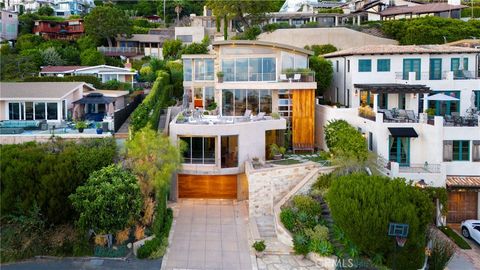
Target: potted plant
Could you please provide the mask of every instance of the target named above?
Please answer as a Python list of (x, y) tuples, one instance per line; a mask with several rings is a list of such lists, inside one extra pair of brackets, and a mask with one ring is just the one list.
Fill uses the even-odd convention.
[(75, 128), (78, 129), (79, 133), (83, 133), (84, 129), (88, 127), (86, 122), (84, 121), (77, 121), (75, 124)]
[(312, 71), (308, 68), (299, 68), (298, 70), (297, 68), (297, 73), (300, 73), (301, 75), (301, 81), (304, 82), (313, 82), (313, 75)]
[(285, 147), (281, 147), (276, 144), (271, 144), (270, 147), (270, 155), (274, 160), (278, 160), (282, 159), (285, 153), (286, 153), (286, 149)]
[(223, 83), (224, 74), (223, 71), (218, 71), (217, 74), (218, 81), (219, 83)]
[(217, 103), (215, 102), (213, 102), (207, 106), (207, 110), (211, 112), (217, 109)]
[(177, 118), (176, 122), (178, 123), (182, 123), (186, 121), (186, 119), (183, 113), (179, 113), (177, 117)]
[(429, 108), (424, 112), (426, 112), (429, 117), (429, 118), (433, 118), (434, 115), (435, 117), (435, 109), (433, 108)]
[(291, 68), (287, 68), (289, 69), (285, 69), (283, 72), (285, 75), (286, 73), (287, 78), (293, 78), (293, 77), (295, 73), (295, 69)]
[(96, 124), (96, 133), (98, 134), (102, 134), (103, 132), (102, 124), (99, 122), (97, 123)]
[(256, 253), (257, 258), (258, 257), (262, 257), (266, 248), (265, 242), (262, 240), (258, 241), (255, 241), (253, 245), (251, 246), (255, 249)]
[(280, 119), (280, 114), (277, 112), (273, 112), (269, 115), (273, 118), (272, 119), (276, 120)]

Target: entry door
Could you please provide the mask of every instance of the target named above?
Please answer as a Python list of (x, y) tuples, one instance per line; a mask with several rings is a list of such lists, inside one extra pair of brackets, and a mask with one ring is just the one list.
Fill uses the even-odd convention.
[(468, 192), (464, 191), (462, 192), (456, 191), (452, 191), (448, 193), (448, 211), (447, 222), (452, 223), (459, 223), (464, 220), (471, 219), (477, 219), (478, 192)]
[(389, 160), (392, 161), (399, 163), (400, 167), (401, 166), (409, 167), (410, 142), (410, 138), (406, 137), (390, 137), (389, 142)]

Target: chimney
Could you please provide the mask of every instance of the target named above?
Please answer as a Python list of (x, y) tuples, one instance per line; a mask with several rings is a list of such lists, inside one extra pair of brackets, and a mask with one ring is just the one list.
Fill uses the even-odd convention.
[(125, 68), (127, 68), (131, 69), (132, 68), (132, 64), (130, 62), (128, 57), (126, 60), (126, 63), (124, 65)]

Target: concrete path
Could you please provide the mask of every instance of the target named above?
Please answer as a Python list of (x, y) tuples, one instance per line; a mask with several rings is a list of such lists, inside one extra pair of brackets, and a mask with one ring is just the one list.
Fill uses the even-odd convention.
[(230, 270), (241, 269), (252, 269), (252, 260), (247, 236), (248, 232), (248, 213), (245, 202), (238, 202), (230, 200), (190, 199), (182, 199), (174, 207), (175, 216), (172, 234), (172, 241), (162, 264), (162, 269), (226, 269)]
[[(471, 239), (464, 238), (470, 245), (471, 249), (457, 249), (456, 253), (447, 266), (447, 270), (457, 270), (472, 269), (480, 270), (480, 245), (476, 242)], [(461, 234), (459, 225), (451, 225), (452, 228), (463, 238)]]

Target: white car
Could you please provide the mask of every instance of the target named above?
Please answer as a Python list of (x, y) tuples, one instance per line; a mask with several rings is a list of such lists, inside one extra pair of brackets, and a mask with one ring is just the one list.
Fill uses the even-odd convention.
[(466, 238), (470, 238), (474, 240), (478, 243), (480, 244), (480, 220), (466, 220), (461, 223), (461, 229), (462, 235)]

